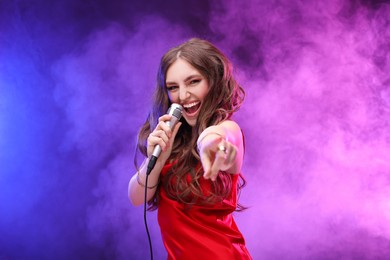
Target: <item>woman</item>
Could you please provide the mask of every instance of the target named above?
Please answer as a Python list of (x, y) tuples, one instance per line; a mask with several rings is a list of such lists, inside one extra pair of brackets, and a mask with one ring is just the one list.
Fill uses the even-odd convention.
[[(230, 118), (237, 111), (245, 96), (244, 91), (237, 83), (232, 75), (232, 66), (223, 53), (207, 41), (194, 38), (168, 51), (162, 58), (159, 69), (153, 107), (138, 136), (138, 149), (146, 158), (141, 166), (129, 182), (129, 198), (134, 205), (144, 204), (144, 195), (147, 164), (155, 146), (158, 145), (163, 149), (155, 165), (148, 178), (147, 199), (151, 209), (158, 209), (158, 219), (164, 244), (167, 250), (169, 259), (252, 259), (245, 246), (245, 242), (233, 219), (232, 212), (243, 208), (237, 204), (238, 193), (245, 181), (240, 185), (239, 180), (243, 160), (244, 148), (243, 136), (239, 125)], [(172, 103), (177, 103), (183, 106), (183, 118), (172, 130), (165, 122), (170, 121), (171, 115), (164, 115)]]

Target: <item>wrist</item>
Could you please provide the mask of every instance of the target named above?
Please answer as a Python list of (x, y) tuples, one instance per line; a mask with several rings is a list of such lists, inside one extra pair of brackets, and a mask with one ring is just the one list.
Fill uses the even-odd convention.
[[(144, 188), (145, 188), (145, 186), (145, 185), (141, 180), (140, 176), (140, 172), (138, 171), (137, 170), (136, 180), (138, 184), (139, 185)], [(147, 186), (146, 188), (151, 189), (153, 189), (157, 187), (159, 183), (159, 179), (156, 184), (152, 186)], [(146, 182), (146, 175), (144, 179), (145, 179)]]

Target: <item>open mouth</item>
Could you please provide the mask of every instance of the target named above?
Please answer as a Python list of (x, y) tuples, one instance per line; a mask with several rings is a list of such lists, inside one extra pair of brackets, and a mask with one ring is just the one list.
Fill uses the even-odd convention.
[(184, 105), (183, 104), (184, 109), (188, 116), (189, 114), (190, 116), (194, 114), (199, 110), (201, 103), (202, 102), (196, 101), (198, 102), (194, 102)]

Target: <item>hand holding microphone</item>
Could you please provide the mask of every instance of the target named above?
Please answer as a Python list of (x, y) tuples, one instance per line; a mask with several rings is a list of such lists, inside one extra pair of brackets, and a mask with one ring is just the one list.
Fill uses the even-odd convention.
[[(149, 135), (148, 140), (148, 149), (149, 161), (148, 165), (147, 174), (149, 174), (153, 169), (155, 165), (157, 160), (162, 152), (166, 151), (172, 148), (173, 141), (180, 125), (175, 128), (179, 121), (182, 115), (182, 106), (174, 102), (168, 110), (166, 115), (160, 117), (160, 121), (153, 132)], [(150, 155), (150, 150), (154, 147), (152, 152)]]

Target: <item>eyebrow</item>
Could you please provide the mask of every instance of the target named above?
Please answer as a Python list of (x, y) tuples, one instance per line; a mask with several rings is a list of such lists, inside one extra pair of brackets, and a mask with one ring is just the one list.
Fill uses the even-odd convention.
[[(183, 81), (186, 82), (194, 78), (203, 77), (199, 74), (194, 74), (189, 76)], [(177, 83), (173, 82), (166, 82), (166, 85), (174, 85)]]

